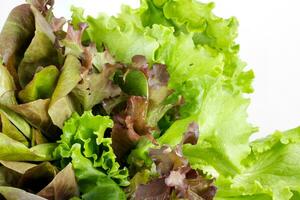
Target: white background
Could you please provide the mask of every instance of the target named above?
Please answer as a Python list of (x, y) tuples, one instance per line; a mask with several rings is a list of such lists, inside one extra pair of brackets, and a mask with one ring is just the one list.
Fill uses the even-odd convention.
[[(239, 19), (240, 23), (238, 42), (241, 44), (241, 58), (248, 63), (248, 68), (252, 68), (255, 72), (256, 76), (254, 83), (255, 92), (251, 97), (252, 101), (249, 110), (249, 121), (254, 124), (260, 127), (260, 131), (256, 136), (262, 136), (272, 132), (277, 129), (282, 130), (288, 129), (300, 125), (300, 40), (300, 4), (299, 0), (214, 0), (216, 3), (215, 13), (220, 16), (225, 17), (235, 16)], [(101, 11), (113, 14), (117, 13), (121, 4), (129, 4), (135, 7), (139, 6), (139, 0), (112, 0), (108, 1), (84, 0), (56, 0), (55, 9), (56, 16), (70, 16), (69, 7), (73, 5), (85, 7), (87, 13), (94, 15)], [(24, 2), (21, 0), (0, 0), (1, 5), (0, 12), (0, 26), (1, 28), (9, 12), (14, 6)]]

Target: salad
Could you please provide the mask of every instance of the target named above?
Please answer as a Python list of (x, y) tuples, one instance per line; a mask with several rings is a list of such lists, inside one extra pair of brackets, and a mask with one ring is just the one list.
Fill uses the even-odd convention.
[(0, 35), (0, 199), (15, 200), (62, 200), (66, 199), (101, 200), (121, 200), (125, 199), (146, 200), (186, 199), (197, 200), (300, 200), (300, 128), (276, 132), (265, 138), (250, 142), (249, 137), (259, 129), (247, 122), (247, 108), (250, 102), (246, 94), (254, 92), (251, 84), (254, 77), (253, 70), (245, 70), (246, 64), (239, 57), (239, 46), (236, 42), (238, 22), (236, 18), (223, 19), (213, 14), (214, 3), (201, 3), (195, 0), (141, 0), (139, 9), (123, 6), (117, 17), (101, 14), (97, 17), (88, 16), (82, 8), (72, 7), (72, 19), (56, 18), (53, 13), (54, 0), (29, 0), (14, 8), (10, 13)]

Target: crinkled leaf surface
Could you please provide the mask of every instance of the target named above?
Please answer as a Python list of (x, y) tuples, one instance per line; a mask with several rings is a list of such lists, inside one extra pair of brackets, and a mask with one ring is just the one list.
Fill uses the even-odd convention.
[(75, 113), (65, 124), (63, 130), (63, 134), (61, 138), (60, 144), (56, 150), (55, 154), (64, 158), (69, 158), (72, 154), (72, 148), (75, 144), (79, 144), (82, 149), (83, 156), (89, 158), (92, 162), (94, 167), (102, 169), (102, 171), (106, 172), (108, 176), (115, 180), (115, 181), (121, 185), (127, 185), (128, 183), (127, 179), (128, 173), (127, 169), (121, 169), (119, 164), (116, 161), (116, 157), (112, 149), (111, 144), (111, 138), (104, 138), (104, 133), (107, 128), (112, 128), (114, 122), (107, 116), (103, 117), (99, 115), (95, 116), (90, 112), (86, 112), (81, 116)]
[(96, 199), (103, 200), (116, 200), (114, 199), (124, 200), (127, 198), (121, 188), (111, 179), (107, 175), (100, 171), (94, 168), (92, 162), (87, 158), (83, 156), (81, 152), (81, 148), (80, 144), (75, 144), (72, 148), (72, 162), (76, 177), (80, 188), (80, 192), (83, 194), (81, 199), (90, 200)]
[[(216, 183), (219, 188), (216, 199), (224, 200), (231, 199), (286, 200), (299, 198), (298, 153), (299, 134), (297, 129), (283, 133), (279, 132), (262, 141), (256, 141), (249, 146), (249, 137), (254, 130), (252, 126), (248, 124), (246, 110), (250, 100), (243, 98), (243, 94), (252, 92), (251, 82), (254, 76), (252, 71), (244, 71), (245, 63), (241, 61), (238, 55), (239, 47), (235, 42), (238, 23), (235, 18), (223, 19), (212, 14), (213, 4), (200, 3), (194, 0), (141, 0), (141, 8), (135, 9), (125, 6), (117, 17), (101, 15), (97, 18), (83, 16), (83, 11), (77, 8), (73, 8), (73, 23), (80, 28), (79, 22), (87, 22), (89, 27), (85, 32), (82, 28), (77, 44), (66, 45), (66, 60), (50, 102), (49, 111), (42, 115), (34, 109), (26, 107), (20, 114), (31, 113), (28, 121), (36, 127), (44, 126), (44, 119), (48, 112), (53, 123), (61, 128), (74, 111), (80, 112), (79, 103), (85, 109), (89, 109), (106, 98), (120, 95), (119, 90), (114, 96), (106, 84), (111, 82), (111, 77), (100, 81), (100, 75), (106, 70), (100, 53), (85, 51), (92, 46), (83, 47), (81, 42), (91, 41), (96, 43), (98, 50), (108, 48), (117, 62), (128, 64), (134, 55), (144, 55), (151, 64), (140, 70), (147, 79), (147, 84), (141, 84), (136, 88), (129, 86), (140, 93), (133, 94), (147, 97), (147, 110), (141, 111), (137, 118), (128, 114), (124, 119), (122, 114), (115, 116), (120, 122), (114, 128), (115, 135), (131, 134), (133, 146), (137, 145), (128, 158), (129, 163), (140, 167), (151, 166), (152, 162), (149, 158), (148, 150), (160, 133), (156, 125), (162, 117), (162, 136), (156, 140), (158, 144), (178, 145), (191, 122), (197, 122), (199, 126), (199, 138), (196, 145), (185, 144), (183, 148), (184, 155), (188, 158), (192, 166), (214, 176), (220, 175)], [(33, 138), (32, 144), (44, 143), (37, 132), (32, 135), (30, 127), (22, 117), (11, 110), (25, 105), (16, 105), (12, 80), (7, 71), (11, 73), (16, 83), (19, 83), (16, 71), (18, 64), (21, 84), (23, 87), (29, 83), (28, 87), (36, 81), (40, 68), (53, 64), (59, 68), (60, 61), (57, 49), (54, 48), (54, 33), (44, 16), (48, 17), (46, 3), (52, 6), (53, 1), (36, 1), (37, 9), (26, 5), (18, 6), (11, 14), (0, 36), (0, 43), (8, 45), (4, 48), (0, 45), (0, 53), (8, 70), (1, 68), (0, 95), (0, 112), (5, 118), (5, 134), (1, 134), (1, 143), (0, 159), (39, 161), (54, 159), (50, 156), (53, 149), (52, 144), (42, 144), (29, 149), (14, 135), (20, 135), (16, 130), (8, 137), (7, 127), (18, 130), (28, 138)], [(81, 117), (74, 115), (74, 120), (65, 126), (60, 146), (55, 154), (61, 157), (64, 166), (71, 161), (73, 165), (83, 199), (126, 199), (118, 184), (124, 187), (127, 183), (128, 171), (120, 168), (112, 148), (111, 139), (103, 137), (105, 130), (112, 127), (111, 120), (86, 114)], [(157, 68), (151, 63), (162, 63), (158, 66), (165, 66), (169, 76), (160, 82), (160, 77), (150, 77), (146, 69), (154, 71), (164, 68)], [(172, 173), (165, 185), (172, 186), (176, 177), (180, 180), (181, 174)], [(131, 79), (134, 84), (139, 78), (135, 75)], [(176, 100), (181, 99), (179, 105), (174, 106)], [(110, 114), (116, 112), (112, 109), (108, 109)], [(52, 94), (50, 88), (46, 98)], [(158, 196), (166, 191), (158, 191)], [(143, 192), (138, 196), (143, 199)], [(147, 127), (143, 123), (148, 120)], [(164, 71), (158, 71), (161, 76)]]
[[(118, 185), (123, 186), (128, 185), (127, 177), (128, 173), (127, 168), (121, 169), (119, 164), (116, 161), (116, 157), (111, 146), (111, 138), (104, 138), (104, 133), (107, 128), (112, 128), (114, 122), (109, 117), (95, 116), (90, 112), (86, 112), (81, 116), (75, 113), (64, 125), (63, 132), (60, 143), (54, 154), (62, 158), (62, 163), (71, 159), (77, 180), (84, 199), (91, 199), (96, 197), (93, 195), (98, 195), (100, 199), (112, 199), (117, 198), (124, 199), (125, 195)], [(106, 190), (109, 191), (115, 191), (115, 193), (109, 192), (102, 192)]]
[(254, 129), (247, 123), (246, 118), (247, 118), (246, 109), (248, 105), (248, 100), (244, 99), (240, 94), (232, 95), (219, 82), (208, 91), (201, 107), (201, 112), (198, 114), (182, 120), (175, 122), (159, 140), (160, 143), (174, 145), (179, 143), (184, 129), (185, 131), (187, 126), (190, 122), (194, 121), (198, 122), (199, 126), (200, 136), (197, 145), (193, 146), (187, 145), (184, 146), (184, 154), (189, 160), (192, 166), (202, 168), (207, 165), (213, 166), (217, 171), (225, 175), (233, 175), (238, 172), (241, 166), (241, 160), (245, 158), (250, 151), (248, 144), (248, 140)]
[[(104, 43), (117, 59), (124, 62), (129, 63), (131, 59), (134, 55), (144, 55), (147, 59), (152, 60), (154, 56), (154, 52), (158, 47), (158, 43), (152, 38), (146, 35), (143, 29), (138, 29), (132, 21), (125, 18), (110, 18), (105, 15), (100, 15), (97, 19), (90, 17), (89, 16), (87, 20), (90, 26), (88, 33), (90, 38), (95, 41), (98, 47), (101, 47), (102, 43)], [(131, 10), (126, 10), (129, 12)]]
[[(201, 169), (212, 175), (220, 174), (226, 176), (233, 176), (241, 172), (243, 167), (241, 162), (250, 152), (248, 141), (250, 136), (255, 129), (247, 122), (247, 107), (250, 101), (243, 97), (243, 92), (252, 92), (251, 83), (254, 73), (242, 71), (245, 65), (238, 57), (238, 47), (234, 41), (236, 37), (237, 22), (234, 18), (226, 19), (218, 18), (211, 13), (213, 4), (204, 4), (189, 0), (179, 1), (167, 0), (165, 1), (142, 1), (142, 6), (135, 10), (125, 6), (119, 16), (110, 18), (103, 15), (96, 19), (88, 17), (86, 21), (90, 24), (87, 30), (88, 38), (100, 45), (104, 44), (118, 60), (128, 63), (130, 58), (128, 52), (119, 50), (124, 48), (137, 49), (127, 44), (127, 40), (123, 35), (131, 36), (137, 40), (146, 36), (154, 40), (159, 46), (144, 54), (150, 61), (165, 64), (170, 75), (168, 85), (174, 91), (173, 96), (183, 97), (184, 104), (180, 108), (180, 121), (171, 122), (171, 126), (162, 137), (158, 139), (158, 143), (175, 145), (179, 143), (190, 122), (196, 121), (199, 125), (200, 136), (196, 146), (184, 145), (183, 151), (193, 167)], [(147, 149), (153, 145), (141, 141), (129, 157), (129, 163), (149, 163), (147, 156)], [(74, 9), (74, 15), (76, 19), (84, 20), (82, 11)], [(134, 34), (127, 34), (129, 30), (135, 32)], [(116, 47), (115, 41), (119, 41)], [(139, 157), (144, 161), (140, 162)]]
[(243, 194), (250, 195), (261, 193), (267, 194), (275, 200), (289, 200), (293, 195), (293, 191), (298, 192), (300, 191), (300, 181), (299, 166), (300, 144), (299, 146), (300, 138), (300, 128), (296, 128), (285, 132), (276, 132), (272, 135), (265, 138), (251, 143), (252, 153), (244, 162), (246, 166), (242, 173), (234, 177), (232, 187), (235, 189), (239, 189)]

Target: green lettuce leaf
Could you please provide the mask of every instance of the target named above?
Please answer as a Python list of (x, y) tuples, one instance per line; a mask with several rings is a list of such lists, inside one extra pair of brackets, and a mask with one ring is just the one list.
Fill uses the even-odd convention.
[(26, 85), (24, 89), (19, 92), (18, 96), (20, 100), (24, 103), (26, 103), (40, 99), (46, 99), (51, 97), (56, 85), (57, 80), (59, 76), (59, 71), (56, 67), (52, 65), (44, 68), (40, 71), (35, 74), (33, 79), (30, 83)]
[(216, 200), (272, 200), (272, 198), (270, 196), (262, 194), (257, 194), (259, 195), (244, 195), (229, 197), (215, 197)]
[(256, 129), (247, 123), (247, 115), (246, 110), (249, 103), (249, 100), (243, 98), (242, 94), (231, 94), (231, 91), (227, 89), (222, 81), (220, 81), (209, 87), (204, 86), (203, 96), (204, 96), (200, 112), (187, 118), (175, 121), (167, 131), (158, 140), (158, 144), (167, 144), (175, 146), (177, 144), (181, 141), (183, 134), (191, 122), (198, 122), (200, 129), (200, 136), (197, 145), (184, 145), (183, 152), (193, 167), (196, 168), (201, 169), (213, 175), (217, 175), (232, 176), (240, 172), (242, 166), (241, 162), (250, 152), (250, 148), (248, 144), (249, 137)]
[[(108, 117), (104, 117), (99, 115), (95, 116), (90, 112), (86, 112), (81, 116), (75, 113), (70, 119), (66, 121), (63, 130), (63, 134), (59, 143), (60, 143), (54, 153), (56, 156), (61, 157), (63, 166), (70, 161), (72, 162), (78, 182), (83, 199), (90, 199), (95, 198), (98, 194), (98, 198), (103, 199), (125, 199), (125, 195), (118, 185), (125, 186), (129, 183), (127, 179), (128, 173), (127, 168), (121, 169), (116, 160), (116, 156), (113, 151), (111, 145), (111, 138), (105, 138), (104, 133), (107, 128), (112, 128), (114, 122)], [(109, 192), (107, 191), (115, 191), (116, 192)]]
[[(92, 41), (96, 43), (98, 48), (101, 48), (103, 43), (105, 44), (116, 59), (123, 62), (128, 63), (130, 62), (132, 57), (136, 55), (142, 55), (146, 56), (147, 60), (153, 60), (155, 51), (159, 45), (154, 38), (152, 38), (145, 33), (143, 27), (137, 27), (135, 23), (127, 19), (128, 16), (130, 16), (131, 10), (124, 7), (124, 11), (128, 12), (126, 17), (111, 18), (106, 15), (102, 14), (95, 18), (89, 16), (86, 20), (89, 25), (87, 32), (89, 37)], [(78, 22), (78, 18), (82, 20), (82, 19), (86, 19), (81, 15), (83, 14), (82, 10), (77, 8), (73, 8), (73, 15), (75, 22)]]
[[(219, 188), (216, 199), (270, 199), (281, 200), (298, 199), (300, 190), (298, 171), (299, 128), (284, 133), (278, 132), (266, 139), (253, 142), (249, 147), (249, 137), (256, 130), (247, 121), (247, 109), (249, 102), (243, 94), (252, 92), (253, 72), (244, 70), (246, 65), (238, 56), (239, 46), (236, 42), (238, 22), (235, 18), (223, 19), (215, 16), (212, 12), (214, 5), (201, 3), (194, 0), (142, 0), (140, 8), (134, 9), (124, 5), (119, 16), (111, 17), (102, 14), (96, 18), (83, 16), (83, 9), (73, 8), (73, 24), (79, 28), (81, 22), (85, 28), (87, 23), (89, 28), (78, 31), (74, 36), (75, 41), (64, 41), (59, 44), (65, 47), (65, 65), (60, 69), (60, 55), (54, 44), (56, 36), (48, 22), (47, 5), (53, 6), (50, 0), (36, 7), (25, 5), (16, 8), (10, 16), (0, 36), (0, 42), (8, 42), (7, 50), (0, 43), (0, 53), (7, 68), (0, 66), (0, 111), (3, 128), (0, 140), (0, 159), (7, 160), (41, 161), (59, 158), (63, 167), (72, 162), (83, 199), (126, 199), (120, 186), (128, 186), (128, 172), (126, 168), (121, 169), (112, 148), (112, 139), (104, 136), (114, 127), (110, 117), (94, 116), (89, 111), (80, 116), (72, 113), (91, 109), (105, 99), (122, 94), (119, 88), (112, 90), (111, 84), (114, 70), (108, 73), (99, 53), (92, 52), (86, 44), (90, 41), (96, 43), (98, 50), (108, 49), (117, 62), (125, 63), (123, 71), (128, 80), (123, 80), (125, 85), (119, 84), (124, 93), (144, 96), (149, 103), (149, 112), (137, 110), (140, 114), (137, 118), (144, 113), (149, 124), (156, 128), (157, 123), (162, 124), (162, 130), (156, 130), (148, 134), (149, 138), (137, 138), (129, 151), (133, 148), (127, 160), (133, 171), (145, 167), (151, 168), (152, 162), (147, 151), (156, 143), (160, 145), (167, 144), (174, 146), (178, 144), (190, 123), (195, 122), (199, 125), (200, 137), (194, 146), (187, 144), (183, 145), (183, 153), (193, 167), (218, 178), (216, 183)], [(150, 87), (151, 83), (146, 70), (155, 70), (153, 63), (159, 63), (167, 69), (169, 76), (166, 82), (157, 90)], [(40, 130), (52, 134), (49, 130), (52, 123), (63, 129), (63, 134), (53, 157), (51, 153), (56, 144), (45, 144)], [(126, 67), (131, 67), (132, 57), (137, 55), (144, 55), (148, 61), (138, 73), (127, 73)], [(19, 94), (19, 98), (27, 104), (18, 105), (14, 93), (18, 87), (17, 66), (21, 85), (24, 89)], [(39, 69), (51, 64), (58, 66), (60, 72), (54, 67), (47, 84), (40, 84), (45, 77), (49, 68)], [(135, 119), (124, 125), (130, 125), (133, 131), (141, 132), (140, 119)], [(120, 128), (113, 131), (117, 139), (122, 136), (123, 116), (114, 115), (120, 122)], [(31, 144), (36, 146), (28, 149), (27, 139), (32, 139)], [(174, 99), (179, 100), (179, 105), (173, 106)], [(39, 130), (31, 129), (26, 120), (33, 126)], [(139, 82), (139, 87), (133, 86)]]
[(72, 153), (72, 147), (76, 144), (80, 144), (82, 148), (83, 155), (91, 160), (93, 164), (93, 167), (98, 168), (107, 173), (108, 176), (113, 179), (122, 186), (124, 186), (128, 184), (127, 178), (128, 172), (126, 168), (120, 170), (120, 165), (117, 163), (116, 158), (111, 146), (111, 138), (104, 138), (104, 133), (107, 128), (112, 128), (113, 122), (108, 116), (104, 117), (99, 115), (95, 116), (90, 112), (86, 112), (81, 116), (75, 113), (67, 122), (66, 120), (63, 130), (63, 134), (59, 145), (55, 151), (54, 154), (61, 157), (66, 159), (71, 157)]
[[(247, 121), (247, 108), (250, 100), (243, 98), (243, 92), (251, 92), (251, 82), (253, 78), (253, 73), (244, 71), (245, 64), (238, 57), (238, 47), (234, 40), (237, 35), (237, 22), (234, 18), (226, 19), (219, 18), (212, 14), (213, 4), (203, 4), (192, 0), (176, 1), (172, 0), (160, 1), (148, 1), (144, 0), (140, 8), (134, 9), (125, 6), (117, 17), (108, 17), (102, 14), (97, 19), (89, 16), (85, 19), (81, 9), (73, 9), (74, 20), (84, 20), (90, 25), (86, 32), (90, 40), (97, 43), (97, 47), (106, 46), (116, 59), (122, 62), (130, 62), (131, 51), (133, 50), (146, 56), (150, 62), (155, 62), (165, 64), (170, 77), (168, 85), (174, 92), (173, 96), (183, 97), (184, 104), (180, 108), (179, 121), (175, 121), (168, 131), (157, 141), (161, 144), (177, 144), (180, 140), (189, 123), (196, 121), (200, 128), (200, 136), (197, 146), (184, 145), (184, 152), (193, 167), (201, 169), (215, 175), (220, 174), (227, 176), (233, 176), (241, 171), (242, 167), (241, 162), (250, 152), (248, 141), (251, 134), (256, 130)], [(137, 162), (137, 158), (132, 155), (140, 156), (147, 164), (147, 146), (139, 145), (140, 149), (136, 148), (129, 157), (129, 163)], [(147, 37), (153, 42), (146, 42), (153, 45), (146, 53), (133, 45), (148, 47), (139, 44), (139, 40)], [(128, 44), (132, 38), (136, 41)]]
[(52, 122), (57, 126), (61, 128), (63, 127), (63, 122), (71, 116), (73, 112), (78, 111), (78, 107), (74, 101), (74, 97), (73, 99), (68, 95), (76, 86), (81, 79), (80, 75), (80, 71), (81, 63), (76, 57), (72, 55), (68, 55), (66, 58), (63, 66), (55, 89), (53, 93), (49, 107), (48, 113), (51, 118)]
[[(212, 15), (212, 9), (215, 5), (212, 3), (207, 4), (190, 0), (184, 0), (182, 1), (165, 1), (165, 3), (163, 6), (163, 11), (165, 18), (172, 20), (172, 22), (176, 23), (177, 27), (179, 27), (183, 26), (190, 32), (202, 32), (206, 27), (206, 19), (210, 18)], [(157, 5), (156, 1), (153, 3)], [(186, 12), (187, 9), (190, 12)]]
[(163, 135), (158, 139), (159, 145), (168, 144), (172, 146), (175, 146), (181, 142), (184, 132), (186, 131), (189, 124), (194, 121), (197, 121), (197, 117), (196, 116), (192, 116), (187, 118), (186, 118), (175, 121), (166, 131), (164, 135)]
[(10, 74), (7, 68), (2, 65), (2, 62), (0, 65), (0, 77), (1, 75), (0, 84), (0, 103), (2, 104), (6, 104), (15, 103), (16, 105), (16, 100), (14, 94), (15, 89), (16, 91), (16, 87), (13, 78)]
[(31, 132), (30, 127), (26, 121), (20, 116), (14, 112), (5, 105), (7, 105), (18, 104), (14, 95), (15, 85), (12, 77), (7, 69), (1, 63), (0, 65), (0, 111), (1, 115), (5, 115), (5, 117), (11, 121), (27, 138), (31, 138)]
[(296, 200), (300, 198), (300, 193), (298, 192), (294, 192), (293, 197), (292, 196), (291, 200)]
[(57, 146), (57, 144), (53, 143), (42, 144), (29, 148), (23, 144), (15, 140), (14, 140), (7, 136), (2, 133), (0, 133), (0, 149), (1, 147), (0, 156), (0, 160), (15, 161), (47, 161), (54, 160), (52, 153)]
[(251, 143), (252, 153), (244, 160), (244, 164), (246, 167), (241, 174), (238, 174), (233, 178), (231, 187), (239, 191), (245, 195), (253, 195), (260, 193), (268, 195), (275, 200), (288, 200), (292, 198), (294, 192), (300, 192), (300, 175), (299, 171), (300, 141), (300, 128), (296, 128), (285, 132), (280, 132), (278, 131), (266, 138), (255, 141)]
[(29, 125), (26, 121), (26, 120), (21, 117), (21, 116), (14, 112), (10, 109), (7, 107), (0, 104), (0, 113), (4, 115), (19, 129), (27, 138), (31, 139), (32, 135), (31, 130)]
[(2, 133), (6, 135), (14, 140), (15, 140), (25, 145), (25, 146), (29, 146), (29, 143), (26, 137), (12, 124), (4, 114), (2, 114), (0, 115), (1, 117), (2, 129)]
[(243, 98), (241, 94), (237, 94), (233, 95), (220, 85), (216, 84), (209, 92), (203, 102), (201, 110), (199, 114), (198, 122), (200, 129), (200, 137), (197, 145), (193, 146), (189, 145), (185, 145), (183, 149), (183, 153), (189, 160), (192, 166), (196, 168), (201, 168), (207, 165), (213, 166), (218, 172), (224, 175), (234, 175), (240, 171), (241, 167), (241, 162), (250, 152), (250, 148), (248, 144), (250, 135), (256, 130), (251, 125), (247, 123), (247, 114), (246, 110), (249, 103), (249, 100)]
[(180, 109), (181, 117), (188, 117), (199, 112), (201, 108), (201, 103), (203, 100), (203, 93), (206, 89), (220, 78), (223, 69), (224, 61), (224, 57), (216, 51), (206, 46), (200, 46), (202, 45), (195, 46), (192, 39), (192, 36), (187, 34), (180, 34), (177, 38), (174, 34), (174, 30), (162, 26), (154, 25), (150, 33), (154, 37), (160, 42), (160, 47), (156, 53), (156, 61), (160, 63), (165, 63), (170, 76), (169, 85), (168, 83), (169, 88), (173, 89), (177, 95), (183, 96), (184, 102)]
[(223, 75), (229, 83), (232, 83), (232, 87), (247, 93), (254, 92), (251, 83), (254, 75), (252, 70), (247, 71), (243, 71), (246, 65), (238, 57), (239, 46), (235, 41), (237, 35), (238, 21), (233, 17), (227, 19), (223, 19), (213, 14), (212, 10), (214, 7), (214, 3), (203, 3), (193, 0), (185, 0), (181, 1), (167, 0), (160, 1), (144, 0), (142, 2), (141, 8), (135, 12), (140, 18), (144, 26), (151, 27), (158, 24), (174, 28), (176, 35), (185, 34), (190, 34), (194, 42), (195, 46), (203, 45), (215, 49), (218, 53), (224, 57)]
[[(199, 112), (201, 105), (203, 92), (203, 88), (199, 87), (201, 80), (207, 76), (214, 78), (222, 78), (233, 91), (251, 92), (251, 82), (254, 74), (250, 71), (246, 72), (243, 71), (245, 65), (238, 57), (238, 48), (234, 41), (237, 35), (237, 23), (235, 19), (231, 18), (227, 20), (214, 16), (211, 12), (213, 4), (204, 4), (189, 0), (185, 0), (181, 2), (170, 0), (168, 1), (142, 1), (142, 6), (138, 9), (134, 10), (129, 7), (124, 6), (121, 13), (116, 17), (109, 17), (102, 15), (97, 18), (90, 17), (84, 18), (82, 10), (78, 9), (73, 9), (74, 21), (84, 20), (90, 25), (86, 32), (89, 39), (101, 46), (102, 44), (107, 47), (117, 59), (123, 62), (129, 62), (132, 55), (124, 55), (124, 52), (128, 53), (131, 50), (140, 50), (132, 45), (138, 45), (138, 38), (146, 36), (153, 39), (159, 46), (150, 50), (146, 56), (150, 61), (166, 64), (170, 76), (169, 87), (177, 92), (178, 95), (183, 95), (185, 103), (180, 110), (183, 117), (188, 117)], [(202, 32), (210, 32), (209, 37), (219, 39), (210, 45), (204, 42), (195, 41), (195, 34)], [(136, 40), (134, 43), (129, 45), (127, 42), (131, 39), (121, 37), (125, 35)], [(118, 35), (111, 34), (111, 30), (116, 30)], [(225, 30), (220, 34), (217, 30)], [(131, 32), (134, 32), (135, 36), (130, 36)], [(187, 9), (192, 12), (186, 12)], [(120, 51), (121, 48), (126, 50)], [(118, 45), (115, 44), (116, 40)]]
[(76, 177), (80, 188), (80, 192), (83, 194), (81, 199), (88, 200), (98, 199), (101, 200), (116, 200), (114, 199), (124, 200), (127, 198), (121, 188), (111, 179), (105, 174), (101, 171), (94, 168), (92, 162), (87, 158), (83, 156), (81, 152), (81, 148), (82, 148), (80, 144), (74, 144), (72, 148), (72, 162)]

